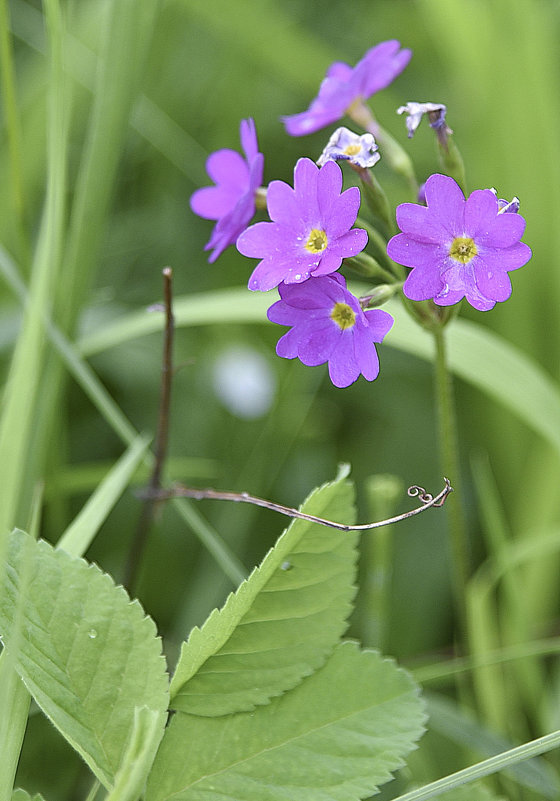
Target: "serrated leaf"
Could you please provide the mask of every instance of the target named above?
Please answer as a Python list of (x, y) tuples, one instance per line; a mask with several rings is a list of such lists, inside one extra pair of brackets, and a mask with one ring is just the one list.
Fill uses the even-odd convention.
[[(133, 729), (135, 708), (144, 706), (157, 713), (161, 734), (165, 725), (168, 694), (168, 686), (161, 646), (154, 624), (136, 601), (131, 602), (126, 592), (96, 566), (57, 550), (45, 542), (36, 542), (20, 530), (10, 535), (4, 586), (0, 590), (0, 633), (9, 653), (13, 644), (15, 667), (38, 705), (82, 757), (105, 786), (111, 787)], [(159, 741), (155, 738), (152, 747), (154, 754)]]
[[(194, 714), (214, 716), (250, 710), (298, 684), (307, 675), (321, 665), (344, 631), (355, 591), (356, 536), (296, 518), (247, 580), (227, 600), (222, 609), (214, 611), (202, 627), (193, 629), (183, 648), (171, 686), (172, 708)], [(346, 479), (347, 469), (335, 481), (315, 490), (300, 508), (307, 513), (347, 523), (354, 519), (354, 488)]]
[(160, 747), (148, 783), (146, 801), (166, 801), (173, 796), (174, 801), (349, 801), (367, 797), (391, 777), (391, 772), (402, 765), (404, 756), (414, 747), (423, 730), (424, 712), (416, 686), (408, 674), (373, 651), (361, 652), (355, 643), (344, 643), (336, 648), (324, 666), (292, 690), (252, 713), (240, 713), (223, 718), (208, 718), (180, 713), (174, 715)]

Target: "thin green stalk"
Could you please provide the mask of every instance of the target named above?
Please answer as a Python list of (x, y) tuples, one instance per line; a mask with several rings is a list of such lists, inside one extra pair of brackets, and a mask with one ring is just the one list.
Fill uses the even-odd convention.
[[(393, 564), (393, 541), (394, 533), (392, 527), (388, 526), (378, 530), (374, 536), (367, 536), (362, 539), (360, 563), (362, 575), (356, 609), (361, 631), (361, 640), (365, 646), (377, 648), (383, 652), (385, 648), (389, 625), (390, 595)], [(386, 474), (369, 476), (365, 485), (369, 516), (372, 520), (383, 519), (394, 515), (398, 504), (403, 494), (402, 481), (395, 476)]]
[(19, 676), (14, 669), (12, 657), (4, 650), (0, 655), (0, 701), (2, 712), (0, 716), (0, 740), (2, 757), (0, 761), (0, 801), (11, 801), (13, 786), (26, 727), (30, 702), (30, 696)]
[(17, 235), (20, 257), (28, 267), (29, 247), (26, 234), (22, 160), (22, 128), (17, 104), (15, 75), (13, 53), (10, 28), (10, 16), (7, 0), (0, 0), (0, 75), (10, 166), (10, 182), (8, 190), (11, 194), (15, 216), (15, 228)]
[(456, 606), (461, 633), (466, 635), (466, 591), (469, 572), (469, 564), (466, 529), (460, 496), (461, 486), (455, 413), (451, 375), (447, 366), (445, 340), (445, 332), (441, 325), (434, 330), (435, 352), (435, 390), (437, 411), (440, 457), (443, 472), (450, 480), (455, 490), (454, 497), (450, 499), (447, 512), (449, 525), (453, 584)]
[(560, 746), (560, 729), (549, 734), (484, 760), (468, 768), (456, 772), (422, 787), (397, 797), (394, 801), (427, 801), (449, 791), (494, 773), (506, 770), (512, 766), (529, 759), (552, 750)]
[(418, 667), (412, 666), (408, 668), (418, 683), (424, 684), (433, 682), (441, 685), (453, 680), (456, 675), (460, 673), (471, 672), (477, 668), (546, 656), (556, 655), (560, 653), (560, 636), (503, 647), (480, 655), (468, 657), (463, 657)]
[(62, 59), (63, 24), (57, 0), (49, 0), (45, 6), (51, 53), (49, 92), (48, 148), (48, 170), (46, 200), (39, 238), (33, 263), (30, 289), (25, 311), (22, 331), (15, 348), (5, 393), (2, 417), (0, 424), (0, 486), (2, 490), (0, 502), (0, 537), (13, 527), (21, 500), (20, 496), (28, 466), (30, 438), (35, 417), (45, 340), (42, 320), (45, 310), (48, 309), (60, 261), (62, 235), (64, 220), (64, 206), (66, 175), (66, 150), (67, 134), (65, 96), (65, 81)]
[(113, 0), (104, 11), (107, 15), (103, 33), (91, 121), (77, 177), (74, 203), (71, 211), (68, 234), (64, 256), (64, 285), (61, 289), (59, 314), (60, 326), (66, 333), (72, 330), (92, 280), (119, 163), (128, 129), (130, 114), (137, 92), (159, 10), (159, 0), (151, 0), (141, 3), (136, 0)]
[[(16, 610), (15, 635), (11, 643), (10, 651), (4, 649), (0, 655), (0, 708), (3, 712), (0, 716), (0, 779), (0, 801), (11, 801), (14, 781), (27, 724), (31, 697), (15, 669), (18, 652), (18, 642), (21, 636), (22, 617), (23, 619), (21, 600)], [(43, 485), (39, 484), (35, 489), (28, 527), (29, 532), (36, 540), (39, 532)], [(21, 597), (24, 604), (25, 582), (21, 581), (23, 590)], [(30, 580), (29, 572), (25, 570), (25, 581)]]
[[(66, 172), (66, 148), (67, 138), (65, 81), (62, 56), (64, 27), (58, 0), (45, 0), (45, 6), (50, 56), (48, 107), (47, 181), (46, 198), (40, 233), (33, 262), (29, 293), (21, 332), (13, 356), (5, 392), (0, 429), (0, 564), (3, 570), (3, 558), (9, 532), (17, 522), (18, 514), (28, 514), (30, 503), (23, 503), (22, 490), (30, 480), (31, 439), (39, 395), (45, 341), (42, 317), (49, 306), (60, 258), (63, 227)], [(0, 700), (2, 704), (2, 724), (0, 728), (0, 752), (2, 765), (0, 775), (0, 801), (10, 800), (28, 713), (29, 696), (14, 670), (10, 656), (3, 658), (0, 674)]]

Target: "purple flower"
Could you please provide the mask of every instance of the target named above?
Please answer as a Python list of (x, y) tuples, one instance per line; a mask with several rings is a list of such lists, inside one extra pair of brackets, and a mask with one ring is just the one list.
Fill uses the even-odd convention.
[(294, 171), (294, 188), (279, 180), (270, 182), (267, 194), (268, 213), (273, 222), (259, 222), (246, 229), (237, 239), (237, 248), (243, 255), (262, 259), (253, 272), (248, 285), (251, 290), (267, 291), (281, 283), (301, 283), (310, 277), (330, 274), (340, 267), (344, 258), (354, 256), (366, 247), (367, 233), (361, 229), (350, 229), (356, 219), (360, 203), (360, 193), (358, 187), (352, 187), (341, 193), (342, 173), (337, 163), (329, 162), (319, 169), (311, 159), (304, 158), (297, 161)]
[(373, 167), (379, 161), (380, 157), (375, 139), (371, 133), (359, 135), (344, 127), (339, 127), (332, 135), (317, 162), (320, 167), (330, 160), (347, 160), (351, 164), (364, 169)]
[(407, 202), (397, 207), (397, 222), (402, 232), (390, 239), (386, 252), (394, 261), (413, 268), (406, 280), (403, 289), (406, 296), (413, 300), (433, 299), (436, 304), (444, 306), (455, 304), (464, 297), (476, 309), (483, 311), (493, 308), (496, 302), (508, 300), (512, 290), (508, 272), (524, 265), (532, 255), (529, 246), (519, 241), (525, 230), (525, 219), (520, 215), (499, 213), (498, 201), (492, 190), (475, 190), (466, 201), (456, 181), (447, 176), (436, 174), (428, 178), (425, 188), (427, 207)]
[(498, 199), (499, 214), (506, 213), (519, 213), (520, 202), (518, 198), (514, 197), (510, 202), (504, 199)]
[(245, 159), (237, 152), (230, 149), (222, 149), (211, 154), (206, 163), (207, 174), (217, 185), (200, 189), (191, 196), (190, 203), (193, 212), (204, 218), (218, 220), (205, 250), (214, 249), (208, 260), (213, 263), (229, 245), (234, 243), (239, 235), (246, 227), (255, 213), (255, 193), (261, 184), (263, 176), (264, 156), (259, 152), (254, 121), (250, 119), (240, 121), (240, 137)]
[(345, 279), (339, 274), (316, 278), (312, 278), (302, 284), (282, 284), (279, 288), (281, 299), (268, 309), (268, 318), (273, 322), (292, 328), (278, 340), (276, 351), (279, 356), (290, 359), (297, 358), (305, 365), (314, 366), (328, 362), (331, 381), (337, 387), (349, 387), (361, 374), (369, 381), (375, 380), (379, 372), (379, 363), (374, 343), (380, 343), (393, 324), (393, 318), (387, 312), (377, 309), (363, 311), (357, 298), (347, 291)]
[(519, 213), (520, 203), (519, 198), (515, 197), (510, 201), (504, 199), (498, 198), (498, 194), (495, 188), (491, 188), (490, 190), (497, 198), (499, 213)]
[(428, 102), (424, 103), (413, 102), (409, 102), (405, 105), (396, 109), (398, 114), (407, 113), (406, 124), (409, 138), (413, 137), (414, 134), (419, 125), (424, 114), (428, 115), (430, 127), (435, 130), (438, 138), (445, 145), (447, 141), (447, 137), (453, 133), (451, 129), (447, 126), (445, 119), (447, 110), (445, 105)]
[(320, 87), (318, 96), (313, 100), (307, 111), (282, 118), (288, 133), (293, 136), (300, 136), (314, 132), (342, 118), (350, 106), (356, 101), (364, 101), (377, 92), (385, 88), (402, 72), (410, 60), (412, 53), (407, 49), (400, 50), (400, 43), (394, 39), (379, 44), (368, 51), (353, 69), (344, 62), (335, 62), (330, 66)]

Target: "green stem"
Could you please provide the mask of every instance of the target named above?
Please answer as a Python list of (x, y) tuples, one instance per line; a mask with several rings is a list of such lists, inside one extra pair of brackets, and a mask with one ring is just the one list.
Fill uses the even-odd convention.
[(18, 236), (19, 256), (27, 268), (29, 260), (29, 247), (26, 234), (22, 160), (22, 134), (20, 118), (17, 107), (16, 88), (13, 52), (10, 31), (10, 17), (7, 0), (0, 0), (0, 73), (6, 129), (8, 144), (11, 179), (10, 186), (15, 216), (15, 230)]
[(460, 476), (456, 424), (451, 375), (447, 367), (444, 329), (440, 326), (434, 330), (435, 351), (435, 388), (438, 417), (438, 428), (441, 465), (444, 473), (450, 480), (456, 492), (447, 505), (450, 537), (453, 586), (461, 633), (466, 634), (466, 589), (469, 571), (466, 528), (460, 498)]
[(4, 650), (0, 655), (0, 701), (2, 712), (0, 719), (0, 743), (2, 747), (2, 757), (0, 761), (0, 801), (11, 801), (14, 781), (26, 727), (30, 702), (30, 696), (14, 668), (12, 660)]
[(560, 731), (555, 731), (549, 734), (491, 757), (468, 768), (456, 772), (422, 787), (399, 796), (393, 801), (427, 801), (437, 796), (494, 773), (506, 770), (517, 764), (554, 749), (560, 747)]

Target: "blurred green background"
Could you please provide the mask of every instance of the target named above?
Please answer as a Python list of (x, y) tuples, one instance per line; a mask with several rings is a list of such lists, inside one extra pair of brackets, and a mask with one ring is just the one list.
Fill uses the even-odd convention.
[[(332, 129), (294, 140), (286, 135), (278, 117), (304, 110), (315, 95), (326, 68), (336, 58), (354, 65), (373, 44), (394, 37), (414, 52), (406, 72), (371, 102), (379, 120), (411, 154), (421, 180), (438, 169), (432, 133), (424, 123), (411, 142), (396, 108), (409, 100), (443, 102), (466, 165), (469, 189), (495, 187), (500, 197), (519, 196), (534, 259), (513, 276), (513, 298), (486, 314), (465, 310), (466, 316), (506, 337), (558, 379), (560, 275), (556, 265), (560, 244), (557, 141), (560, 121), (558, 61), (559, 3), (552, 0), (388, 0), (320, 3), (312, 0), (166, 0), (160, 4), (145, 67), (121, 152), (107, 213), (97, 223), (98, 243), (73, 335), (85, 338), (123, 315), (162, 300), (161, 268), (172, 265), (177, 297), (245, 285), (254, 264), (230, 248), (211, 266), (202, 252), (213, 225), (192, 215), (187, 201), (195, 189), (208, 183), (203, 163), (210, 152), (223, 147), (239, 148), (239, 120), (253, 116), (265, 162), (265, 182), (278, 178), (291, 182), (294, 163), (300, 156), (318, 157)], [(217, 324), (177, 329), (171, 427), (168, 478), (261, 495), (296, 506), (314, 486), (334, 477), (338, 462), (349, 461), (357, 488), (361, 523), (372, 516), (365, 489), (370, 475), (395, 474), (405, 487), (419, 483), (435, 493), (441, 488), (430, 364), (388, 347), (380, 347), (381, 378), (339, 391), (328, 383), (326, 367), (308, 368), (273, 355), (280, 329), (263, 324)], [(507, 411), (474, 388), (456, 381), (463, 475), (462, 496), (469, 522), (473, 566), (480, 564), (488, 553), (475, 479), (481, 464), (489, 464), (512, 539), (558, 522), (558, 457)], [(446, 653), (454, 638), (444, 513), (430, 512), (395, 528), (384, 651), (406, 662), (434, 652)], [(9, 191), (0, 195), (0, 241), (26, 275), (44, 196), (46, 153), (46, 89), (45, 34), (40, 4), (14, 0), (9, 3), (22, 131), (23, 212), (20, 216)], [(172, 663), (178, 644), (234, 586), (172, 509), (165, 508), (153, 528), (137, 592), (145, 608), (156, 619)], [(70, 381), (65, 385), (43, 467), (45, 504), (41, 535), (55, 542), (123, 447), (80, 388)], [(91, 365), (137, 429), (153, 432), (156, 428), (162, 336), (153, 333), (92, 355)], [(63, 3), (71, 43), (66, 62), (73, 91), (67, 195), (71, 207), (91, 109), (96, 54), (103, 45), (105, 0)], [(257, 563), (285, 526), (285, 519), (253, 508), (205, 502), (199, 508), (249, 570)], [(119, 579), (139, 512), (139, 502), (130, 491), (118, 504), (87, 555)], [(255, 416), (243, 417), (216, 390), (221, 362), (238, 350), (233, 372), (251, 395), (247, 352), (256, 360), (254, 370), (271, 393)], [(0, 341), (4, 371), (18, 330), (21, 308), (8, 287), (0, 284)], [(21, 772), (33, 792), (35, 753), (48, 725), (38, 715), (30, 726)], [(535, 637), (553, 632), (558, 621), (557, 601), (548, 579)], [(394, 205), (406, 198), (406, 187), (380, 162), (376, 170)], [(0, 178), (9, 186), (12, 160), (4, 126), (0, 143)], [(75, 779), (61, 777), (52, 758), (52, 787), (63, 796)], [(415, 505), (402, 494), (397, 511)], [(351, 635), (364, 636), (358, 615)], [(57, 739), (62, 759), (74, 759)]]

